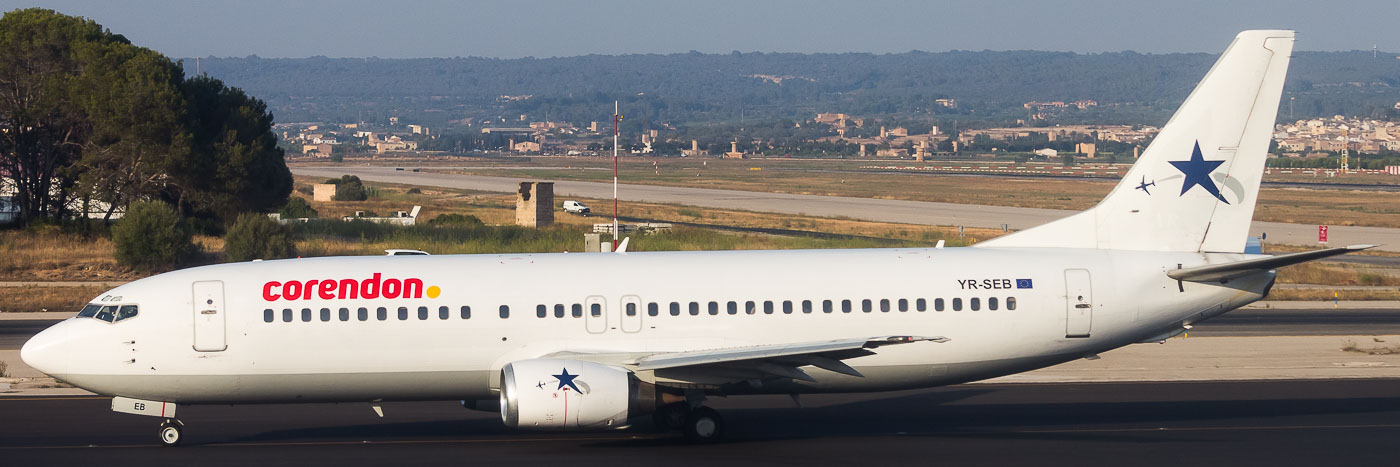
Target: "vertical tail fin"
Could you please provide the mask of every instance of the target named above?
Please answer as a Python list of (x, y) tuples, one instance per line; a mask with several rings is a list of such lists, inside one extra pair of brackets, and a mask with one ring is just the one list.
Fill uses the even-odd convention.
[(987, 247), (1062, 247), (1162, 251), (1242, 252), (1245, 246), (1293, 44), (1294, 31), (1257, 30), (1240, 33), (1120, 182), (1096, 207), (1072, 216), (980, 244)]

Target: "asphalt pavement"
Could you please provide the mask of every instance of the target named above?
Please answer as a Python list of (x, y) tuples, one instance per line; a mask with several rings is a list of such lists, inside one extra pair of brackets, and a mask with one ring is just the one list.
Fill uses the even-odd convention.
[(8, 465), (553, 465), (1047, 465), (1392, 465), (1398, 452), (1393, 440), (1400, 436), (1400, 379), (1308, 381), (969, 385), (881, 394), (803, 396), (801, 409), (786, 397), (761, 396), (711, 400), (726, 420), (727, 440), (715, 445), (688, 445), (677, 435), (642, 429), (596, 433), (514, 432), (502, 427), (497, 414), (464, 410), (453, 402), (385, 403), (385, 418), (377, 418), (366, 404), (180, 407), (186, 445), (174, 449), (155, 446), (158, 419), (110, 412), (105, 398), (0, 398), (0, 458)]

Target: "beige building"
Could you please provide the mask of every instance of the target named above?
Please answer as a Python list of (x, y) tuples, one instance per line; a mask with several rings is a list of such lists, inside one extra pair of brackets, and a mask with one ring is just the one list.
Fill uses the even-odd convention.
[(516, 224), (525, 227), (546, 227), (554, 224), (554, 207), (553, 182), (521, 182), (516, 199)]
[(315, 184), (312, 186), (313, 190), (313, 201), (332, 201), (336, 193), (337, 185), (333, 184)]

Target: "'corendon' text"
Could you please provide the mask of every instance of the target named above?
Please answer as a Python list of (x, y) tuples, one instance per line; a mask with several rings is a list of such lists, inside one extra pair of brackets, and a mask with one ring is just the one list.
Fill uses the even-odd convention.
[(381, 279), (381, 273), (374, 273), (371, 278), (358, 281), (353, 279), (329, 279), (301, 281), (272, 281), (265, 283), (262, 289), (262, 295), (265, 301), (290, 300), (306, 300), (317, 298), (328, 300), (338, 299), (415, 298), (423, 298), (424, 286), (422, 280), (414, 278), (402, 279)]

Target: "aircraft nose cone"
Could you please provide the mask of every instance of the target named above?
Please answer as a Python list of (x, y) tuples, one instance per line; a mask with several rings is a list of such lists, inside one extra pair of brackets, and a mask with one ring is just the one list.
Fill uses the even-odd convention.
[(63, 373), (68, 361), (67, 350), (63, 344), (67, 335), (61, 323), (42, 331), (27, 341), (21, 348), (20, 357), (25, 364), (39, 371), (49, 375), (55, 375)]

